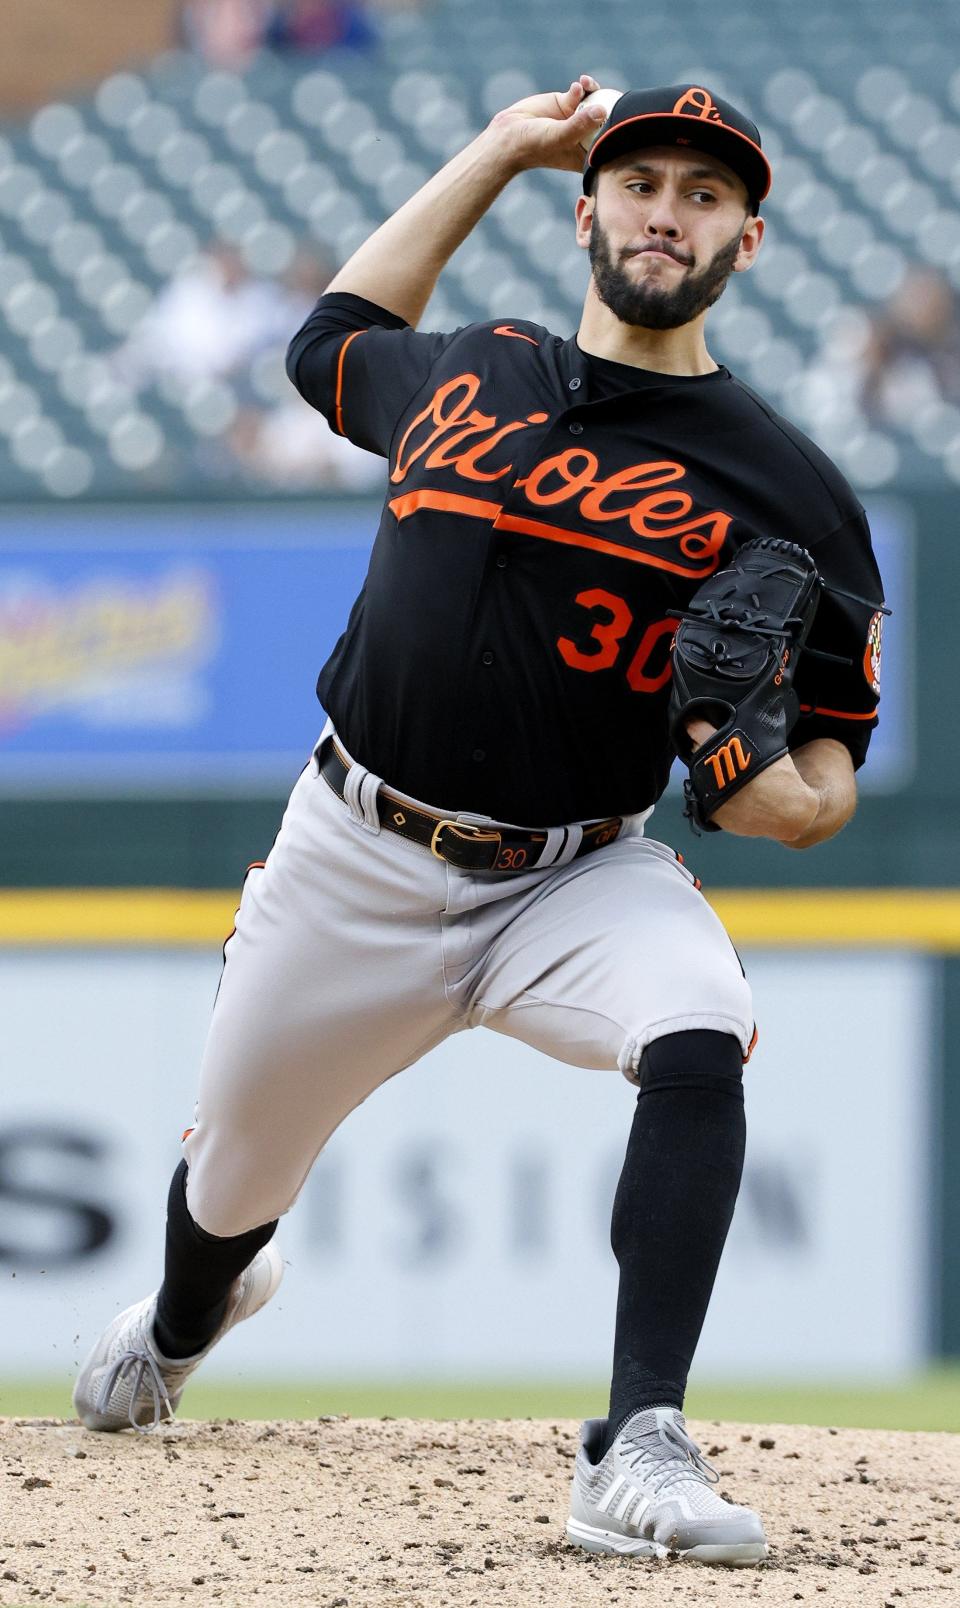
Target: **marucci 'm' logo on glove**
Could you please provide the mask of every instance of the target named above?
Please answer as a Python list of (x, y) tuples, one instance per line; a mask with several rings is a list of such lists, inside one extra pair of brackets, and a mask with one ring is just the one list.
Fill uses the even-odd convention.
[(749, 742), (742, 733), (737, 733), (697, 763), (712, 769), (714, 786), (720, 791), (746, 773), (754, 756), (748, 745), (746, 752), (743, 744)]
[[(762, 538), (744, 544), (733, 557), (730, 567), (704, 581), (682, 615), (674, 643), (670, 719), (673, 742), (691, 770), (685, 785), (686, 813), (695, 830), (719, 830), (711, 818), (719, 806), (787, 751), (787, 739), (800, 713), (792, 683), (799, 657), (814, 619), (821, 583), (815, 563), (806, 549), (785, 540)], [(696, 717), (717, 728), (713, 737), (695, 750), (686, 723)]]

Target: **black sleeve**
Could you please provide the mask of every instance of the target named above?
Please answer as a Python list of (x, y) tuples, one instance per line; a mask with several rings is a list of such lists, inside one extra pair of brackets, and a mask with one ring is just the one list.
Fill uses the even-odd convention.
[[(829, 737), (844, 743), (858, 769), (865, 760), (871, 732), (876, 727), (879, 686), (882, 586), (865, 514), (861, 511), (810, 547), (824, 583), (814, 622), (793, 682), (801, 702), (801, 715), (790, 737), (789, 746), (794, 749), (815, 738)], [(817, 657), (811, 649), (838, 656), (843, 662)], [(843, 593), (855, 593), (856, 601)]]
[(332, 293), (321, 297), (311, 315), (292, 340), (287, 353), (287, 374), (305, 400), (326, 416), (333, 430), (365, 449), (387, 458), (394, 430), (407, 405), (428, 378), (434, 363), (455, 335), (419, 333), (394, 314), (354, 295)]

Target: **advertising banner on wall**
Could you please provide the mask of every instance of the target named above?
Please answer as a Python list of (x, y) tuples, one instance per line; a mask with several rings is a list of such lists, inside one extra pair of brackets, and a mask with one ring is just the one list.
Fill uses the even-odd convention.
[[(278, 1234), (288, 1268), (272, 1306), (226, 1339), (207, 1367), (224, 1378), (604, 1378), (612, 1348), (616, 1269), (609, 1246), (610, 1209), (637, 1094), (618, 1073), (576, 1070), (548, 1060), (520, 1043), (482, 1029), (457, 1035), (372, 1096), (336, 1133)], [(749, 1144), (743, 1186), (696, 1365), (699, 1378), (894, 1378), (924, 1361), (929, 1301), (928, 1120), (932, 962), (922, 955), (747, 955), (762, 1038), (745, 1074)], [(67, 1378), (108, 1318), (159, 1283), (166, 1190), (193, 1110), (196, 1072), (218, 976), (217, 957), (199, 953), (0, 955), (0, 995), (5, 1001), (0, 1120), (0, 1373)]]
[(364, 504), (319, 510), (296, 508), (245, 511), (226, 508), (105, 510), (98, 518), (89, 513), (0, 518), (0, 787), (9, 792), (61, 787), (66, 764), (74, 791), (267, 791), (292, 784), (324, 722), (314, 691), (318, 672), (346, 624), (351, 603), (362, 588), (377, 512)]
[[(0, 515), (0, 794), (60, 792), (67, 772), (72, 793), (287, 791), (323, 724), (314, 691), (317, 675), (346, 624), (351, 607), (361, 588), (379, 515), (376, 503), (314, 506), (119, 508)], [(896, 612), (885, 628), (882, 717), (862, 781), (867, 792), (902, 785), (912, 769), (910, 532), (907, 517), (896, 505), (871, 509), (879, 561)]]

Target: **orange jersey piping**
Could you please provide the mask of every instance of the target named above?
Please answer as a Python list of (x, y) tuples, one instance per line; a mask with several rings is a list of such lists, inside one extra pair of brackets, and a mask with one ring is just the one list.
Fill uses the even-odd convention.
[(335, 430), (341, 435), (345, 434), (343, 424), (342, 401), (343, 373), (345, 356), (347, 349), (356, 336), (367, 331), (365, 330), (358, 330), (351, 333), (344, 341), (341, 346), (338, 359), (335, 401)]
[(876, 709), (869, 712), (859, 712), (841, 711), (813, 705), (800, 704), (801, 713), (847, 720), (873, 720), (877, 714)]

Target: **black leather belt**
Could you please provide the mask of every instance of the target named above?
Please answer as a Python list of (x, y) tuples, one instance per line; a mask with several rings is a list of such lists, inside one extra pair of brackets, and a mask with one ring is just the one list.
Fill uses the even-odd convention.
[[(417, 808), (393, 794), (382, 784), (377, 793), (376, 805), (380, 826), (427, 849), (437, 858), (461, 870), (515, 873), (535, 868), (547, 839), (547, 832), (512, 828), (487, 827), (445, 817), (439, 813)], [(317, 752), (320, 774), (339, 798), (343, 799), (345, 781), (351, 767), (333, 741), (328, 741)], [(573, 857), (577, 859), (615, 840), (622, 829), (622, 817), (584, 824), (582, 839)]]

